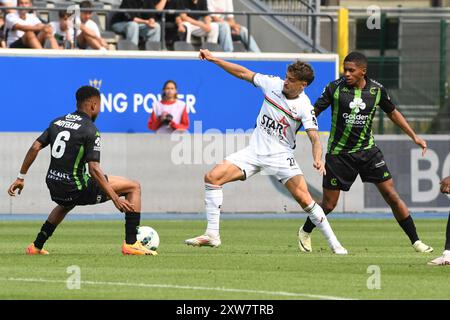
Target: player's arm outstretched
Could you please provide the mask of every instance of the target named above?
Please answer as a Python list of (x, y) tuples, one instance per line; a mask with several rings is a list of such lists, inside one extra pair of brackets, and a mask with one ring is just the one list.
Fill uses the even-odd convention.
[(21, 167), (19, 175), (16, 179), (11, 185), (8, 190), (8, 194), (11, 196), (16, 196), (15, 191), (18, 190), (18, 194), (21, 194), (21, 192), (24, 187), (24, 179), (26, 174), (31, 166), (35, 160), (38, 154), (45, 146), (40, 142), (36, 140), (29, 149), (25, 157)]
[(214, 57), (210, 51), (206, 49), (200, 49), (199, 59), (206, 60), (210, 62), (214, 63), (229, 73), (236, 77), (247, 81), (252, 83), (255, 72), (252, 71), (240, 65), (226, 61), (216, 57)]
[(310, 140), (312, 145), (313, 163), (313, 167), (319, 171), (320, 175), (326, 175), (325, 165), (322, 159), (322, 146), (319, 135), (317, 130), (313, 129), (307, 129), (306, 132)]

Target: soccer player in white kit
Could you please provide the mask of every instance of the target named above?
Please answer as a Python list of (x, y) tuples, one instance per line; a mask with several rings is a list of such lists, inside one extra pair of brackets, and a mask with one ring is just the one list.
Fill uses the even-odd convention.
[(294, 152), (297, 131), (303, 126), (312, 144), (313, 165), (321, 175), (326, 174), (324, 163), (322, 159), (322, 146), (319, 138), (317, 121), (310, 100), (303, 91), (314, 79), (314, 73), (310, 65), (301, 61), (297, 61), (288, 66), (285, 81), (280, 78), (256, 73), (242, 66), (214, 57), (209, 50), (200, 50), (199, 58), (214, 63), (234, 76), (252, 83), (256, 86), (261, 88), (265, 96), (249, 146), (229, 156), (205, 175), (205, 203), (207, 219), (207, 228), (205, 234), (184, 241), (187, 245), (218, 247), (221, 243), (219, 231), (220, 211), (223, 199), (222, 186), (227, 183), (239, 180), (244, 180), (261, 171), (274, 175), (288, 190), (309, 216), (312, 221), (324, 235), (333, 253), (338, 254), (347, 254), (347, 250), (339, 243), (321, 207), (312, 199), (302, 172), (295, 159)]

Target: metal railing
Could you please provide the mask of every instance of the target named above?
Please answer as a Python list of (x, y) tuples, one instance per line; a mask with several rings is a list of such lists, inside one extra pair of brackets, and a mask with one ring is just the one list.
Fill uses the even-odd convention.
[[(224, 12), (216, 12), (192, 10), (166, 10), (144, 9), (115, 9), (93, 8), (80, 8), (80, 11), (92, 12), (106, 14), (113, 12), (134, 13), (150, 13), (162, 17), (159, 19), (155, 19), (160, 21), (161, 29), (161, 49), (166, 48), (165, 33), (166, 21), (167, 15), (178, 15), (182, 13), (206, 15), (226, 15), (231, 14), (239, 16), (245, 16), (249, 36), (248, 37), (248, 43), (246, 43), (246, 47), (248, 48), (250, 42), (251, 30), (251, 20), (253, 16), (270, 17), (280, 16), (291, 17), (310, 17), (314, 19), (326, 18), (330, 21), (331, 31), (331, 51), (335, 52), (334, 29), (334, 19), (330, 14), (306, 13), (286, 13), (264, 12), (246, 12), (242, 11)], [(66, 9), (64, 8), (34, 7), (28, 7), (27, 10), (40, 12), (45, 11), (49, 12), (52, 11), (60, 11)], [(312, 38), (311, 48), (313, 52), (317, 52), (317, 45), (316, 38), (315, 34)], [(20, 10), (24, 10), (24, 7), (1, 7), (0, 11), (11, 9)]]
[[(317, 4), (317, 0), (294, 0), (296, 1), (288, 0), (254, 0), (262, 3), (266, 5), (271, 11), (279, 13), (288, 13), (292, 12), (305, 13), (319, 13), (318, 9), (314, 8)], [(317, 32), (317, 28), (318, 24), (317, 21), (310, 18), (306, 19), (300, 19), (297, 17), (287, 17), (285, 20), (307, 36), (313, 38)]]

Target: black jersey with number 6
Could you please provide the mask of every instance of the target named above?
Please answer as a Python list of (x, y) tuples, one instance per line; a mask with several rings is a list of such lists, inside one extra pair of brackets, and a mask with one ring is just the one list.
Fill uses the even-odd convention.
[(45, 147), (50, 144), (51, 148), (51, 160), (46, 178), (46, 182), (51, 194), (53, 200), (58, 201), (70, 201), (75, 200), (82, 191), (87, 188), (90, 177), (86, 171), (86, 163), (92, 161), (100, 162), (100, 134), (92, 120), (86, 113), (77, 111), (53, 120), (48, 127), (37, 140)]

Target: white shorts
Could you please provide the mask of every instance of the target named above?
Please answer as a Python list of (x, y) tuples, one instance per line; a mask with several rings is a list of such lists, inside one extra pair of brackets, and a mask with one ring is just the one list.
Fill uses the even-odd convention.
[(272, 155), (258, 155), (248, 147), (226, 157), (225, 159), (240, 168), (244, 174), (244, 180), (261, 171), (261, 174), (275, 176), (277, 180), (284, 184), (293, 177), (299, 175), (303, 175), (303, 173), (295, 159), (293, 153), (283, 153)]

